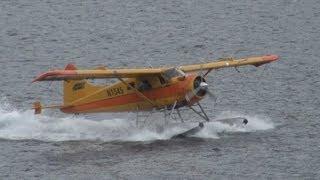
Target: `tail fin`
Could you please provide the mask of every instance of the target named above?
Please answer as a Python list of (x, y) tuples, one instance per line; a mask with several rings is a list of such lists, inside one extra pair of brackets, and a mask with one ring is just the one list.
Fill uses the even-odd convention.
[[(92, 85), (86, 80), (65, 80), (64, 83), (63, 87), (64, 97), (64, 105), (70, 105), (74, 102), (91, 94), (95, 91), (99, 89), (100, 89), (100, 87)], [(65, 69), (66, 70), (77, 70), (76, 66), (72, 64), (68, 64)], [(80, 101), (83, 102), (87, 101), (84, 99)]]

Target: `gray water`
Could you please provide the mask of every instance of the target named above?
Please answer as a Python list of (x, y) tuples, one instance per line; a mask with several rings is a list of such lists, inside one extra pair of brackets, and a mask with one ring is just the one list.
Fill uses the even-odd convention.
[[(0, 5), (0, 104), (0, 179), (320, 179), (320, 137), (319, 130), (320, 82), (320, 62), (318, 56), (320, 45), (320, 2), (316, 0), (305, 1), (299, 0), (290, 0), (196, 1), (104, 1), (100, 0), (88, 1), (47, 1), (1, 0)], [(254, 55), (277, 54), (281, 57), (279, 61), (258, 68), (252, 67), (239, 68), (240, 73), (233, 69), (225, 69), (212, 72), (207, 79), (211, 90), (218, 98), (216, 103), (207, 97), (202, 103), (212, 119), (240, 115), (247, 117), (252, 125), (244, 128), (232, 127), (217, 123), (212, 123), (197, 137), (174, 140), (169, 140), (170, 135), (182, 130), (185, 127), (177, 127), (160, 134), (150, 129), (134, 129), (134, 114), (111, 114), (88, 115), (75, 117), (55, 111), (48, 111), (39, 116), (34, 116), (30, 109), (32, 102), (39, 99), (45, 104), (61, 102), (61, 83), (30, 83), (35, 76), (42, 72), (55, 68), (62, 68), (71, 61), (81, 68), (87, 68), (100, 65), (111, 67), (118, 67), (178, 65), (202, 62), (223, 57), (242, 57)], [(161, 121), (161, 115), (153, 115), (151, 121)], [(195, 122), (200, 119), (195, 116), (190, 119)], [(191, 112), (185, 112), (183, 116), (191, 116)]]

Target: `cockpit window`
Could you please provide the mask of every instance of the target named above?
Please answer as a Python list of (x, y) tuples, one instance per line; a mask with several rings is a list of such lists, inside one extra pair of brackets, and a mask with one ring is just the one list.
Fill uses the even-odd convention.
[(166, 83), (165, 79), (161, 76), (158, 77), (160, 82), (162, 85)]
[(178, 77), (185, 76), (185, 73), (179, 69), (175, 68), (171, 68), (167, 70), (163, 73), (163, 77), (168, 80), (174, 77)]

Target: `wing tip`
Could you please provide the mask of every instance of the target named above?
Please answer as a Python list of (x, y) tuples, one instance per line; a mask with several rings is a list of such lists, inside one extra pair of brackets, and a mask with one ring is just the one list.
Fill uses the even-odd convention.
[(262, 59), (265, 61), (270, 62), (275, 61), (279, 59), (279, 56), (274, 54), (270, 54), (262, 56)]
[(47, 72), (42, 74), (41, 74), (36, 77), (32, 82), (33, 84), (35, 82), (44, 80), (46, 77), (51, 75), (53, 73), (49, 72)]
[(70, 70), (70, 71), (77, 70), (76, 66), (74, 64), (70, 63), (68, 64), (67, 64), (64, 70), (55, 70), (46, 72), (39, 75), (30, 83), (33, 83), (39, 81), (41, 81), (51, 78), (55, 79), (53, 78), (60, 76), (73, 74), (73, 72), (66, 73)]

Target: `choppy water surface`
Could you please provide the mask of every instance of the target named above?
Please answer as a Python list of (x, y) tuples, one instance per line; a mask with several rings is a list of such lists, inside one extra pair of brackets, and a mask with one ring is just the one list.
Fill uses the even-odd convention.
[[(272, 0), (268, 1), (259, 0), (231, 1), (103, 1), (39, 1), (5, 0), (0, 2), (0, 102), (0, 179), (186, 179), (320, 179), (320, 137), (319, 133), (320, 101), (320, 62), (318, 57), (320, 33), (320, 4), (317, 0), (303, 1)], [(182, 115), (189, 118), (191, 122), (184, 125), (172, 127), (160, 132), (150, 126), (142, 129), (135, 128), (135, 114), (105, 114), (78, 116), (66, 115), (56, 111), (48, 111), (39, 116), (35, 116), (30, 109), (32, 101), (40, 100), (45, 103), (60, 103), (60, 83), (45, 83), (29, 84), (36, 75), (51, 68), (61, 68), (70, 61), (82, 68), (103, 65), (111, 67), (152, 65), (158, 66), (200, 62), (222, 57), (235, 56), (263, 55), (271, 53), (280, 55), (281, 59), (277, 62), (259, 68), (251, 67), (240, 68), (240, 74), (233, 69), (220, 70), (210, 73), (208, 81), (211, 89), (218, 98), (216, 105), (211, 99), (204, 99), (203, 104), (211, 119), (243, 115), (249, 119), (249, 125), (245, 127), (236, 127), (215, 122), (209, 123), (201, 133), (192, 138), (169, 140), (172, 135), (195, 125), (198, 118), (187, 111)], [(156, 122), (161, 121), (163, 115), (155, 113), (149, 121)]]

